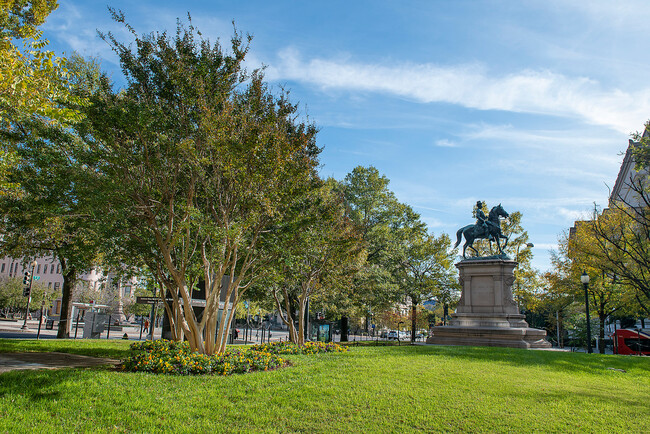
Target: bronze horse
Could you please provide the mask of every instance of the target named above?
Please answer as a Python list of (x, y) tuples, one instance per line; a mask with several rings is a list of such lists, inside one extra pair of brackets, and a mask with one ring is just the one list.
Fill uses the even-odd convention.
[[(487, 239), (496, 241), (499, 253), (503, 255), (503, 250), (507, 245), (508, 241), (508, 237), (501, 232), (499, 217), (509, 218), (509, 215), (500, 204), (491, 209), (487, 218), (488, 224), (488, 228), (487, 232), (482, 226), (474, 224), (467, 225), (457, 231), (457, 241), (453, 248), (456, 248), (461, 242), (461, 237), (464, 236), (466, 241), (463, 248), (463, 258), (466, 258), (466, 250), (468, 247), (478, 254), (479, 252), (472, 246), (475, 239)], [(500, 239), (506, 239), (502, 247), (500, 244)]]

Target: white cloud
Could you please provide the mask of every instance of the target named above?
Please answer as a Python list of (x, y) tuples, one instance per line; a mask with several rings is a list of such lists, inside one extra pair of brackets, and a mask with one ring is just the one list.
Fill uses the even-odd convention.
[(450, 141), (446, 139), (440, 139), (442, 140), (437, 140), (435, 143), (436, 146), (441, 147), (447, 147), (452, 148), (460, 146), (457, 143)]
[(615, 1), (607, 0), (591, 0), (587, 2), (583, 0), (546, 0), (546, 5), (552, 4), (560, 13), (567, 14), (568, 8), (580, 13), (594, 21), (600, 26), (615, 28), (623, 28), (627, 31), (645, 28), (650, 20), (650, 11), (646, 0), (619, 0)]
[(571, 209), (561, 207), (557, 209), (559, 214), (567, 219), (567, 220), (576, 221), (589, 219), (589, 214), (588, 212)]
[(325, 89), (337, 89), (387, 93), (425, 103), (444, 102), (482, 110), (499, 110), (576, 117), (590, 123), (611, 127), (626, 134), (643, 123), (650, 112), (650, 89), (642, 89), (632, 94), (619, 89), (603, 89), (599, 83), (587, 77), (570, 77), (544, 70), (525, 70), (501, 76), (491, 76), (484, 66), (476, 64), (449, 66), (441, 66), (429, 63), (423, 64), (408, 63), (387, 65), (355, 63), (346, 59), (312, 59), (305, 62), (296, 50), (287, 49), (279, 53), (279, 60), (267, 69), (267, 78), (271, 80), (294, 80), (310, 83)]
[(540, 250), (557, 250), (558, 248), (558, 244), (556, 243), (536, 243), (538, 244), (534, 244), (534, 248)]

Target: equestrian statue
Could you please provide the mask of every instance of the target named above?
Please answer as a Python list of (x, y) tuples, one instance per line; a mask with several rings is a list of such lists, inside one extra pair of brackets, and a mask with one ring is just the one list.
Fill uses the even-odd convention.
[[(489, 242), (496, 241), (498, 250), (500, 254), (504, 254), (503, 250), (507, 245), (508, 241), (508, 237), (502, 233), (499, 217), (509, 218), (509, 215), (500, 204), (492, 208), (486, 217), (483, 211), (483, 202), (478, 200), (477, 205), (476, 216), (477, 220), (476, 224), (471, 224), (462, 228), (457, 231), (457, 241), (453, 248), (457, 248), (460, 243), (463, 235), (466, 241), (463, 248), (463, 258), (466, 258), (466, 250), (469, 246), (478, 256), (479, 252), (473, 246), (473, 242), (477, 239), (487, 239)], [(502, 247), (500, 241), (502, 239), (506, 239)]]

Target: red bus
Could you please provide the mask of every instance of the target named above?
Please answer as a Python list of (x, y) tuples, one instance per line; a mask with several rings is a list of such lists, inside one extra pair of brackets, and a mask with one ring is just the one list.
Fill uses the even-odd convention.
[(618, 329), (612, 336), (615, 354), (630, 355), (650, 355), (650, 336), (647, 332), (625, 329)]

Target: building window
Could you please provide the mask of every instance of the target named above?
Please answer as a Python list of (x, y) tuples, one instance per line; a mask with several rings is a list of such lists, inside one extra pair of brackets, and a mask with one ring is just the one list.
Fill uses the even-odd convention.
[(124, 289), (124, 295), (126, 296), (130, 296), (131, 292), (131, 286), (125, 286)]
[(55, 282), (54, 284), (54, 288), (55, 290), (59, 290), (60, 286), (60, 282)]
[(50, 274), (54, 274), (55, 265), (53, 264), (51, 264), (50, 270)]
[(48, 282), (48, 289), (52, 289), (52, 282)]
[(57, 272), (56, 270), (57, 274), (60, 273), (60, 264), (57, 264)]
[(39, 264), (38, 263), (37, 268), (36, 274), (40, 274), (41, 270), (41, 264)]
[(10, 277), (13, 273), (14, 269), (14, 263), (12, 262), (10, 266), (9, 276), (10, 274)]
[(1, 267), (1, 271), (0, 272), (3, 273), (4, 273), (6, 265), (5, 263), (2, 263)]

